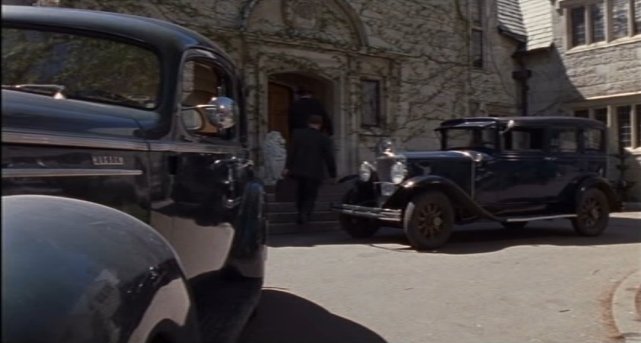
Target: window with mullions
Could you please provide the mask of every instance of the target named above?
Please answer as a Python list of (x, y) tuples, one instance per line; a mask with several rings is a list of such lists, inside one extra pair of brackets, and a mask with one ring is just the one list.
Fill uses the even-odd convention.
[(380, 100), (380, 82), (377, 80), (362, 80), (361, 84), (362, 86), (362, 111), (361, 126), (366, 127), (380, 127), (382, 122)]
[(617, 114), (617, 123), (619, 143), (623, 147), (632, 147), (632, 137), (631, 114), (631, 106), (622, 106), (617, 108), (616, 112)]
[(469, 17), (471, 30), (470, 35), (470, 58), (472, 67), (480, 69), (484, 68), (484, 11), (485, 5), (484, 0), (470, 0), (470, 6)]
[[(585, 5), (568, 8), (567, 15), (567, 23), (569, 47), (573, 47), (606, 41), (613, 41), (621, 38), (630, 37), (641, 33), (641, 0), (603, 0), (590, 3), (586, 3)], [(606, 25), (609, 20), (610, 25)]]
[(636, 105), (635, 117), (636, 121), (636, 134), (637, 140), (636, 145), (637, 147), (641, 147), (641, 105)]
[(471, 47), (471, 52), (472, 66), (476, 68), (483, 68), (484, 64), (483, 57), (483, 31), (474, 29), (471, 33), (471, 40), (472, 38)]
[(607, 114), (607, 108), (599, 108), (594, 110), (594, 119), (601, 122), (605, 125), (607, 126), (608, 121)]

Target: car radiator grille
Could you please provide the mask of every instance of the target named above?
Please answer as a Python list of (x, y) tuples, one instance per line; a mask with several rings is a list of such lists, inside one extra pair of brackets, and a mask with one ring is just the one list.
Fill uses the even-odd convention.
[(377, 174), (380, 182), (391, 182), (391, 169), (392, 165), (396, 162), (396, 158), (386, 157), (381, 157), (377, 158), (376, 165)]

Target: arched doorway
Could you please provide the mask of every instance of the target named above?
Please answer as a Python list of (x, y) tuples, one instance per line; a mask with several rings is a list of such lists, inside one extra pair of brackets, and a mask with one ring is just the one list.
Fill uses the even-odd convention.
[(329, 116), (336, 125), (334, 118), (333, 97), (331, 82), (318, 78), (313, 77), (300, 73), (280, 73), (269, 76), (268, 83), (268, 110), (267, 131), (279, 131), (284, 138), (289, 142), (291, 134), (288, 127), (289, 115), (288, 113), (290, 104), (296, 99), (296, 91), (302, 87), (310, 90), (315, 98), (317, 98), (324, 105)]

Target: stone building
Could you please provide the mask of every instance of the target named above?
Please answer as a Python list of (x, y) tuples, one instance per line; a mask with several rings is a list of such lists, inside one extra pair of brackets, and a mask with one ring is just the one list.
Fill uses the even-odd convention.
[(512, 56), (519, 44), (511, 35), (500, 34), (496, 3), (492, 1), (468, 0), (443, 1), (439, 0), (224, 0), (138, 1), (62, 0), (59, 6), (106, 10), (162, 18), (191, 28), (215, 40), (233, 57), (243, 76), (250, 119), (250, 145), (259, 164), (264, 160), (258, 145), (270, 131), (279, 131), (288, 139), (287, 110), (299, 87), (309, 88), (324, 104), (333, 120), (335, 131), (334, 137), (339, 175), (353, 173), (361, 159), (373, 157), (372, 149), (380, 137), (390, 135), (407, 148), (437, 148), (437, 139), (433, 129), (443, 119), (474, 114), (515, 115), (518, 111), (520, 93), (511, 73), (518, 67)]
[[(616, 181), (624, 180), (635, 185), (626, 192), (627, 200), (641, 201), (641, 0), (521, 0), (516, 7), (523, 20), (514, 26), (526, 34), (527, 40), (523, 58), (529, 71), (527, 100), (529, 115), (556, 113), (586, 117), (602, 121), (608, 126), (609, 136), (608, 146), (610, 154), (617, 155), (610, 157), (609, 178)], [(621, 151), (625, 156), (625, 172), (621, 175)]]
[[(340, 175), (352, 173), (360, 160), (371, 158), (374, 144), (381, 136), (392, 136), (407, 149), (437, 148), (437, 138), (432, 129), (443, 119), (473, 115), (533, 115), (556, 114), (585, 116), (606, 122), (610, 130), (609, 152), (616, 153), (622, 146), (631, 156), (624, 178), (638, 185), (628, 193), (633, 197), (641, 193), (641, 146), (641, 0), (279, 0), (171, 0), (142, 2), (133, 0), (39, 0), (39, 5), (58, 1), (60, 6), (96, 9), (157, 17), (189, 27), (213, 39), (229, 52), (240, 69), (245, 85), (250, 123), (250, 145), (255, 159), (262, 165), (264, 157), (259, 147), (269, 132), (278, 131), (288, 139), (287, 110), (299, 87), (309, 88), (323, 102), (334, 122), (334, 139)], [(612, 157), (610, 179), (619, 179), (620, 159)]]

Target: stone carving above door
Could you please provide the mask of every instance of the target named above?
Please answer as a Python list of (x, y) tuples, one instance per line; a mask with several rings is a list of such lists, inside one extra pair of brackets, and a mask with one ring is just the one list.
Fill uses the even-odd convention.
[(318, 22), (318, 14), (319, 7), (316, 1), (312, 0), (287, 0), (283, 2), (283, 12), (286, 25), (292, 28), (297, 29), (317, 30)]
[(349, 4), (344, 0), (261, 0), (250, 3), (250, 7), (245, 9), (245, 19), (243, 27), (247, 33), (275, 36), (278, 40), (305, 41), (312, 43), (329, 44), (340, 47), (356, 50), (367, 45), (367, 40), (363, 26), (359, 18)]

